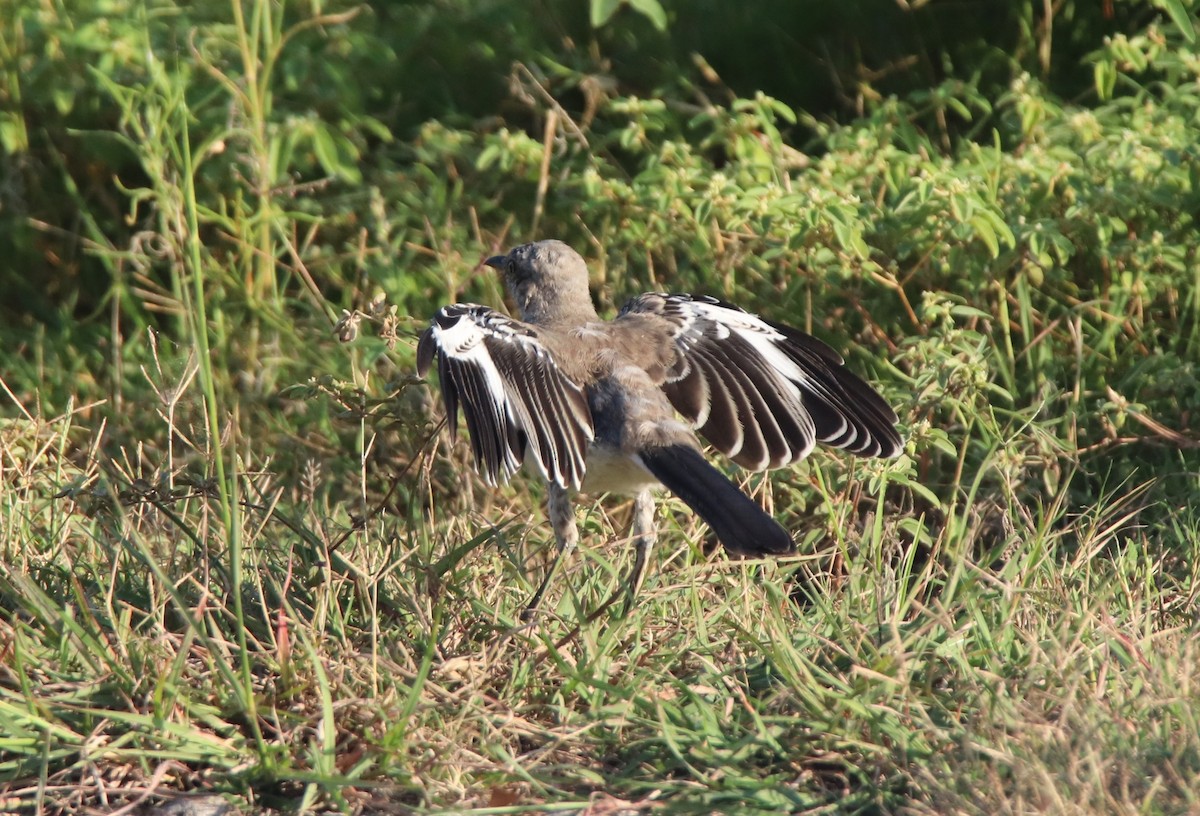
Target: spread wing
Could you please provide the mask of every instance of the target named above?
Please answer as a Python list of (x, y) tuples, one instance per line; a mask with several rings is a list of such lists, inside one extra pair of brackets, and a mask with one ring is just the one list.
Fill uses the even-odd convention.
[(545, 478), (563, 487), (578, 488), (584, 476), (587, 446), (593, 437), (593, 424), (584, 390), (562, 372), (533, 327), (476, 304), (456, 304), (441, 309), (421, 336), (417, 349), (417, 372), (423, 377), (437, 358), (440, 383), (452, 439), (457, 436), (457, 411), (462, 408), (477, 466), (491, 485), (517, 471), (528, 449)]
[(895, 426), (897, 415), (871, 386), (844, 367), (842, 356), (828, 346), (800, 330), (770, 322), (717, 299), (683, 294), (648, 293), (629, 301), (620, 314), (655, 314), (668, 321), (678, 355), (662, 387), (673, 405), (711, 444), (741, 466), (754, 470), (779, 467), (799, 461), (811, 451), (815, 441), (868, 457), (892, 457), (899, 454), (903, 445)]

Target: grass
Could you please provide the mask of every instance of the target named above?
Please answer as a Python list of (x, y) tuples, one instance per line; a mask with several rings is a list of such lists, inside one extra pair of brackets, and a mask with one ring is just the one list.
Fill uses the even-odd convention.
[[(303, 90), (337, 38), (372, 43), (364, 19), (334, 13), (293, 22), (279, 6), (249, 1), (225, 24), (187, 21), (194, 67), (161, 56), (165, 16), (113, 15), (113, 36), (137, 59), (120, 69), (101, 61), (89, 80), (120, 115), (83, 144), (122, 151), (100, 198), (54, 144), (48, 162), (80, 217), (73, 232), (36, 219), (27, 224), (57, 259), (76, 246), (105, 287), (38, 301), (48, 313), (0, 326), (8, 354), (0, 393), (0, 811), (72, 815), (216, 794), (246, 812), (1180, 814), (1200, 810), (1200, 489), (1194, 404), (1200, 396), (1200, 288), (1194, 238), (1194, 58), (1155, 28), (1092, 55), (1118, 89), (1072, 108), (1023, 75), (1000, 100), (947, 83), (935, 114), (919, 99), (884, 99), (847, 127), (810, 120), (763, 96), (701, 110), (619, 95), (599, 98), (582, 126), (564, 101), (590, 75), (564, 64), (552, 78), (521, 71), (532, 112), (562, 129), (427, 126), (394, 148), (346, 86), (346, 116), (312, 114)], [(474, 477), (465, 443), (451, 448), (427, 389), (411, 376), (413, 336), (437, 305), (455, 299), (501, 303), (499, 288), (475, 261), (524, 238), (530, 222), (585, 249), (604, 305), (645, 287), (720, 294), (830, 340), (898, 406), (908, 450), (898, 461), (864, 463), (822, 451), (794, 469), (744, 477), (747, 489), (794, 532), (801, 555), (772, 562), (729, 561), (677, 502), (663, 504), (660, 546), (636, 605), (594, 616), (632, 564), (625, 500), (581, 501), (582, 547), (547, 597), (538, 627), (520, 626), (518, 616), (551, 556), (540, 487), (523, 478), (495, 491)], [(966, 106), (983, 118), (957, 144), (945, 113)], [(803, 163), (787, 141), (798, 119), (820, 142)], [(86, 47), (87, 25), (61, 28), (63, 48)]]
[[(1185, 511), (1169, 514), (1183, 529), (1153, 529), (1136, 522), (1153, 497), (1150, 485), (1126, 486), (1092, 508), (1071, 507), (1069, 478), (1044, 506), (1000, 505), (959, 483), (955, 525), (910, 515), (830, 515), (810, 538), (807, 557), (757, 564), (727, 561), (696, 548), (706, 533), (695, 520), (668, 510), (658, 566), (631, 613), (582, 622), (614, 589), (631, 560), (621, 503), (586, 503), (580, 517), (588, 545), (564, 574), (541, 627), (516, 625), (549, 539), (527, 516), (537, 499), (525, 487), (464, 498), (465, 514), (444, 503), (428, 457), (408, 477), (431, 502), (353, 522), (303, 485), (269, 472), (268, 453), (239, 445), (242, 596), (235, 605), (217, 492), (185, 475), (155, 476), (132, 450), (112, 460), (101, 456), (107, 432), (70, 415), (7, 420), (2, 437), (5, 469), (4, 679), (0, 717), (9, 808), (64, 813), (197, 789), (224, 792), (255, 808), (516, 812), (598, 812), (621, 808), (675, 813), (808, 811), (925, 812), (1185, 813), (1197, 806), (1200, 741), (1195, 626), (1198, 519)], [(856, 471), (837, 500), (906, 465), (860, 465), (822, 455), (772, 486), (776, 514), (787, 519), (801, 494), (824, 489), (850, 466)], [(200, 400), (195, 378), (179, 384), (181, 401)], [(175, 454), (193, 468), (206, 454), (183, 446)], [(1193, 549), (1163, 548), (1168, 537)]]

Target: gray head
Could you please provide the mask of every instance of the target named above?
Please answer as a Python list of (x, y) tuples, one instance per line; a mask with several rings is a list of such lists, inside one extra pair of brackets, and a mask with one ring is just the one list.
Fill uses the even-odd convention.
[(489, 258), (484, 262), (487, 266), (500, 270), (522, 320), (535, 324), (546, 325), (558, 323), (580, 324), (597, 319), (588, 288), (588, 272), (584, 259), (565, 243), (557, 240), (544, 240), (515, 247), (508, 254)]

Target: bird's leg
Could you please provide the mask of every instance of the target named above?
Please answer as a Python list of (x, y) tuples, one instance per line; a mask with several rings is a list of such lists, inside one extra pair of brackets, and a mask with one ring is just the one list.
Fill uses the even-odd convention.
[(635, 561), (627, 583), (626, 615), (631, 610), (636, 596), (643, 583), (650, 553), (657, 540), (657, 529), (655, 523), (655, 502), (652, 492), (648, 489), (644, 489), (635, 495), (633, 511), (632, 531), (635, 547)]
[(557, 544), (557, 552), (554, 560), (545, 575), (541, 583), (521, 614), (521, 620), (527, 622), (531, 620), (549, 585), (565, 557), (577, 548), (578, 532), (573, 507), (567, 489), (551, 482), (548, 487), (548, 514)]

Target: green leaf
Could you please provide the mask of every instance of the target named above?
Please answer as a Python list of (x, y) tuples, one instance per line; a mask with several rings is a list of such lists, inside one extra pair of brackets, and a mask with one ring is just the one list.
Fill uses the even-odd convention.
[(609, 21), (621, 4), (621, 0), (591, 0), (590, 9), (590, 21), (593, 28), (598, 28), (603, 26)]
[(316, 127), (312, 134), (312, 145), (318, 161), (327, 174), (336, 175), (338, 164), (337, 150), (332, 136), (324, 127)]
[(1189, 44), (1194, 43), (1196, 38), (1194, 22), (1181, 0), (1156, 0), (1155, 5), (1164, 10), (1171, 18)]
[(361, 182), (361, 172), (354, 163), (356, 152), (352, 144), (341, 135), (324, 126), (314, 127), (312, 135), (313, 149), (319, 164), (327, 174), (339, 177), (352, 183)]
[(14, 116), (0, 117), (0, 145), (8, 155), (14, 155), (25, 151), (28, 147), (28, 142), (26, 132), (22, 122)]
[(1094, 82), (1098, 97), (1105, 101), (1111, 99), (1115, 86), (1117, 72), (1114, 64), (1108, 60), (1100, 60), (1093, 66)]
[(977, 308), (963, 304), (957, 304), (950, 307), (950, 313), (955, 316), (965, 318), (991, 319), (992, 315), (987, 312)]
[(665, 31), (667, 27), (667, 19), (666, 14), (659, 0), (629, 0), (630, 6), (640, 13), (647, 17), (657, 29), (661, 32)]
[(999, 256), (999, 244), (994, 230), (988, 219), (978, 214), (971, 217), (969, 220), (970, 225), (974, 228), (976, 236), (980, 238), (986, 245), (992, 257), (995, 258)]
[(944, 431), (937, 429), (937, 433), (931, 432), (927, 438), (930, 445), (947, 456), (953, 458), (958, 458), (959, 451), (954, 444), (948, 437)]
[(845, 223), (839, 220), (832, 220), (832, 227), (839, 244), (842, 249), (862, 259), (869, 257), (870, 251), (863, 238), (861, 229)]

